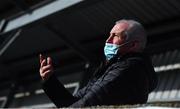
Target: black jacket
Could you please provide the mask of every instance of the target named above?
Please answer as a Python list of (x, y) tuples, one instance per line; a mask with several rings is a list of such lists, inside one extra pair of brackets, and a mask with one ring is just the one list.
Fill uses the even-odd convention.
[(47, 95), (57, 107), (68, 107), (66, 106), (75, 107), (81, 107), (99, 105), (109, 105), (132, 104), (140, 104), (145, 103), (147, 102), (148, 94), (156, 87), (157, 83), (157, 78), (153, 67), (151, 61), (149, 57), (141, 53), (130, 53), (123, 56), (121, 57), (117, 57), (117, 56), (110, 60), (110, 61), (107, 65), (103, 66), (100, 67), (93, 76), (85, 87), (79, 90), (75, 95), (71, 95), (64, 87), (56, 78), (53, 74), (48, 80), (43, 83), (43, 88), (45, 92)]

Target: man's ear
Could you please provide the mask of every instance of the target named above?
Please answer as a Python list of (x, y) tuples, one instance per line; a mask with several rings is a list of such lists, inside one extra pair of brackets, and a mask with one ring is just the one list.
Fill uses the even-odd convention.
[(133, 41), (131, 47), (133, 50), (137, 50), (139, 47), (139, 41)]

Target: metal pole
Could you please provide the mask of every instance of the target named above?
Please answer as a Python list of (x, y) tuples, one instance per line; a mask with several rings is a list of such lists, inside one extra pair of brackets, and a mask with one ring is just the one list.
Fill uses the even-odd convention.
[(20, 34), (22, 30), (20, 29), (16, 30), (16, 31), (11, 34), (13, 35), (8, 36), (10, 37), (6, 39), (0, 47), (0, 56), (2, 56), (2, 55), (13, 42), (14, 40), (15, 42), (15, 40)]

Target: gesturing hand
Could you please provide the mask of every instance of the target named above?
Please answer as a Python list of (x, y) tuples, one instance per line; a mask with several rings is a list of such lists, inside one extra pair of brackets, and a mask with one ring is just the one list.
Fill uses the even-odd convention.
[(48, 78), (52, 75), (53, 71), (52, 60), (50, 57), (46, 58), (40, 54), (39, 56), (40, 60), (40, 70), (39, 68), (40, 75), (43, 80), (48, 80)]

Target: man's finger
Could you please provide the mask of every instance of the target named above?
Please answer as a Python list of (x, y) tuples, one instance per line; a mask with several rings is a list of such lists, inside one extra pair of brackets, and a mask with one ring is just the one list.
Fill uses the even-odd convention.
[(45, 76), (51, 73), (51, 70), (48, 70), (44, 72), (43, 75)]
[(49, 78), (47, 77), (51, 75), (51, 70), (48, 70), (46, 71), (42, 74), (42, 77), (45, 79)]
[(45, 66), (47, 64), (45, 59), (43, 59), (41, 63), (41, 67)]
[(51, 70), (52, 68), (52, 66), (50, 65), (46, 65), (48, 66), (43, 66), (42, 69), (43, 73), (44, 72), (47, 70)]
[(47, 59), (47, 63), (48, 65), (52, 65), (52, 61), (51, 57), (48, 57)]
[(40, 63), (42, 63), (42, 62), (44, 58), (45, 57), (41, 54), (39, 54)]

